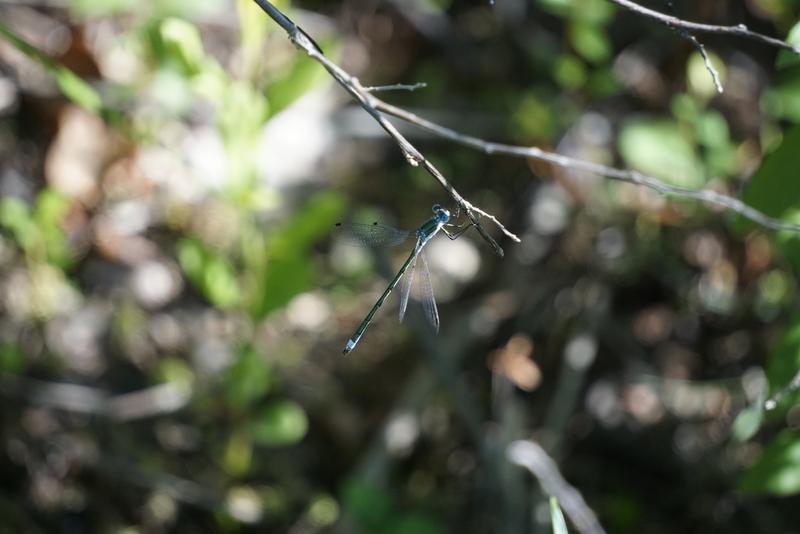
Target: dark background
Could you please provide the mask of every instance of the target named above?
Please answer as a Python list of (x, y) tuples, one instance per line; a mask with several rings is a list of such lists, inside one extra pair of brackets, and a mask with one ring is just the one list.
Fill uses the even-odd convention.
[[(507, 460), (506, 449), (513, 440), (534, 440), (545, 449), (609, 532), (796, 532), (800, 458), (793, 393), (781, 397), (776, 410), (764, 412), (763, 401), (793, 379), (800, 354), (795, 275), (800, 251), (792, 234), (767, 231), (714, 207), (530, 160), (484, 155), (394, 121), (467, 199), (496, 216), (523, 240), (515, 244), (486, 223), (506, 251), (501, 260), (473, 230), (454, 242), (438, 238), (428, 250), (443, 326), (435, 337), (412, 302), (406, 324), (398, 325), (396, 296), (387, 300), (355, 351), (344, 358), (340, 349), (410, 249), (370, 251), (347, 245), (333, 230), (335, 221), (377, 221), (412, 230), (430, 216), (433, 202), (456, 208), (425, 171), (407, 165), (398, 148), (320, 67), (293, 48), (279, 28), (249, 1), (0, 3), (0, 24), (44, 53), (39, 56), (2, 32), (0, 50), (0, 525), (8, 532), (202, 532), (209, 531), (418, 533), (551, 531), (548, 497), (531, 473)], [(790, 53), (734, 36), (697, 34), (720, 72), (725, 92), (717, 94), (699, 53), (679, 32), (600, 0), (498, 0), (494, 8), (481, 1), (353, 1), (278, 3), (363, 85), (426, 82), (424, 90), (379, 94), (386, 100), (462, 132), (644, 172), (671, 184), (724, 192), (787, 221), (796, 218), (800, 73)], [(798, 19), (800, 4), (787, 0), (651, 2), (647, 6), (693, 21), (734, 25), (784, 39)]]

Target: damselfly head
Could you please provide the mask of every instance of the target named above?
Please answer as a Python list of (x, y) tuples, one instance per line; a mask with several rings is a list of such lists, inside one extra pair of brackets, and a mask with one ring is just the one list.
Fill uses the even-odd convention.
[(440, 222), (445, 223), (449, 221), (450, 217), (450, 211), (437, 204), (432, 205), (432, 210), (436, 217)]

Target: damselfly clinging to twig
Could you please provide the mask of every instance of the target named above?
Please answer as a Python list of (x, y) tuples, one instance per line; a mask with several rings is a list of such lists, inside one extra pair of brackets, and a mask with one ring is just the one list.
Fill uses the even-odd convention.
[[(402, 288), (399, 315), (401, 321), (403, 320), (414, 280), (414, 276), (418, 258), (422, 259), (419, 271), (421, 297), (426, 317), (437, 333), (439, 326), (439, 317), (433, 293), (428, 265), (423, 250), (426, 244), (441, 230), (451, 239), (455, 239), (470, 226), (457, 228), (453, 234), (446, 229), (455, 225), (450, 224), (450, 211), (435, 203), (432, 208), (434, 215), (415, 231), (416, 241), (415, 246), (405, 262), (348, 341), (343, 351), (344, 355), (351, 352), (356, 346), (378, 310), (401, 279), (405, 276)], [(366, 246), (390, 246), (397, 245), (405, 241), (412, 233), (374, 223), (370, 225), (360, 224), (340, 224), (336, 226)]]

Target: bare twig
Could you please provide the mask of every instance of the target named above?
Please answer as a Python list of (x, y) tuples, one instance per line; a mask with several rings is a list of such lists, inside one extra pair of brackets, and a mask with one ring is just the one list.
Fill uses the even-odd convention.
[(696, 37), (685, 30), (679, 30), (679, 33), (688, 40), (689, 40), (702, 56), (705, 66), (711, 76), (716, 89), (718, 93), (722, 94), (724, 91), (719, 74), (711, 62), (710, 58), (704, 46)]
[[(518, 242), (517, 237), (506, 229), (496, 218), (470, 203), (459, 194), (431, 162), (426, 159), (382, 114), (387, 114), (417, 126), (440, 137), (481, 151), (490, 155), (503, 155), (541, 160), (566, 169), (586, 172), (619, 181), (646, 187), (663, 194), (706, 202), (725, 208), (770, 229), (800, 232), (800, 225), (773, 218), (733, 197), (713, 191), (692, 189), (672, 185), (637, 171), (621, 169), (574, 158), (532, 147), (497, 143), (460, 133), (450, 128), (437, 124), (405, 110), (382, 101), (363, 89), (359, 81), (328, 60), (311, 38), (266, 0), (253, 0), (288, 32), (292, 41), (314, 59), (321, 63), (331, 74), (382, 127), (396, 141), (409, 163), (415, 166), (422, 165), (442, 186), (465, 211), (480, 233), (501, 256), (503, 251), (478, 221), (478, 217), (489, 219), (507, 235)], [(611, 0), (636, 11), (647, 15), (649, 10), (626, 0)], [(658, 13), (657, 20), (684, 22), (674, 17)], [(702, 31), (715, 31), (711, 28), (726, 28), (700, 24)], [(751, 32), (744, 34), (740, 30), (736, 32), (722, 32), (750, 36)], [(793, 50), (797, 51), (793, 46), (771, 39)]]
[(556, 463), (538, 443), (528, 440), (519, 440), (510, 444), (505, 453), (511, 462), (525, 468), (537, 478), (543, 489), (547, 494), (558, 499), (561, 506), (580, 533), (601, 534), (605, 533), (595, 514), (585, 501), (580, 492), (566, 481), (561, 474)]
[(508, 230), (494, 217), (479, 209), (464, 198), (429, 160), (397, 130), (395, 126), (379, 111), (378, 106), (383, 103), (363, 87), (358, 79), (345, 71), (326, 57), (319, 46), (299, 27), (267, 0), (254, 0), (270, 17), (286, 31), (291, 41), (311, 58), (320, 63), (329, 73), (359, 104), (366, 112), (370, 114), (397, 144), (409, 164), (415, 167), (421, 166), (435, 179), (464, 211), (477, 230), (499, 256), (503, 256), (503, 250), (481, 224), (480, 218), (485, 217), (492, 221), (506, 235), (519, 243), (519, 238)]
[(781, 40), (751, 31), (743, 24), (732, 26), (722, 26), (691, 22), (644, 7), (630, 0), (608, 0), (613, 3), (631, 11), (646, 17), (657, 20), (672, 28), (681, 28), (687, 31), (737, 36), (746, 38), (779, 48), (788, 50), (800, 55), (800, 48)]
[(719, 75), (712, 64), (704, 46), (690, 31), (741, 36), (800, 54), (800, 49), (783, 41), (748, 30), (744, 24), (733, 26), (718, 26), (686, 21), (677, 17), (647, 8), (629, 0), (609, 0), (613, 3), (643, 16), (654, 19), (677, 31), (683, 37), (692, 43), (702, 56), (706, 67), (712, 78), (717, 92), (721, 94), (723, 90)]
[(156, 385), (137, 391), (113, 396), (104, 390), (77, 384), (41, 381), (29, 378), (3, 374), (0, 378), (0, 394), (18, 398), (35, 405), (69, 412), (109, 418), (115, 421), (132, 421), (175, 412), (181, 409), (189, 402), (191, 395), (189, 389), (173, 382)]
[(533, 147), (497, 143), (461, 133), (423, 118), (415, 114), (378, 100), (377, 105), (378, 110), (415, 125), (435, 135), (478, 150), (490, 155), (504, 155), (545, 161), (559, 167), (577, 171), (582, 171), (616, 180), (650, 188), (662, 194), (697, 200), (717, 205), (734, 212), (763, 226), (775, 230), (782, 230), (800, 233), (800, 225), (773, 218), (749, 206), (740, 200), (717, 192), (706, 190), (698, 190), (671, 185), (652, 177), (636, 171), (620, 169), (570, 157)]
[(364, 91), (373, 92), (399, 91), (397, 90), (406, 91), (410, 91), (412, 92), (427, 87), (427, 84), (424, 82), (418, 82), (413, 84), (398, 84), (378, 86), (364, 87)]

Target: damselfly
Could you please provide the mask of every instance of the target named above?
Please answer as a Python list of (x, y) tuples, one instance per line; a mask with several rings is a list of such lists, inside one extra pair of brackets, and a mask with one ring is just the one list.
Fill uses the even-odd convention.
[[(356, 346), (378, 310), (382, 306), (389, 295), (405, 275), (401, 289), (399, 316), (401, 322), (404, 317), (413, 283), (418, 257), (421, 261), (419, 272), (421, 298), (426, 317), (437, 333), (439, 326), (439, 316), (433, 292), (427, 261), (423, 250), (427, 243), (441, 230), (451, 239), (456, 239), (468, 226), (458, 229), (453, 234), (446, 229), (456, 225), (449, 224), (450, 212), (436, 203), (432, 207), (434, 215), (415, 231), (416, 241), (414, 248), (395, 276), (350, 338), (343, 350), (344, 355), (351, 352)], [(392, 246), (403, 243), (412, 233), (394, 228), (377, 224), (340, 224), (336, 226), (366, 246)]]

